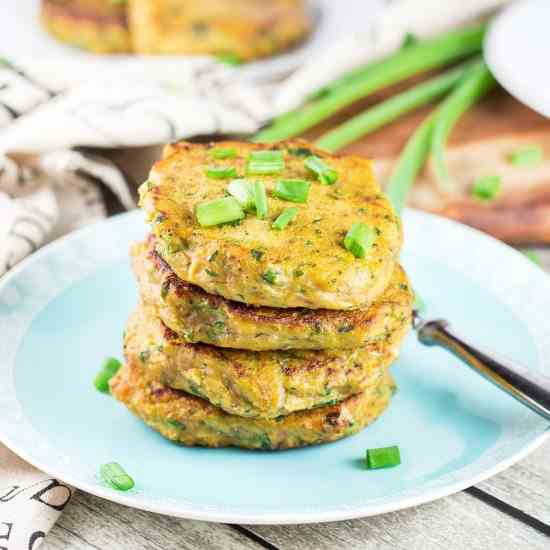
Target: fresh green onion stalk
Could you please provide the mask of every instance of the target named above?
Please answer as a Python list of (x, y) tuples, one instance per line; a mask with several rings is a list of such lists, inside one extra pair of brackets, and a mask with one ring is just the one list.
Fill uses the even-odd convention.
[(253, 141), (264, 142), (272, 142), (292, 137), (302, 133), (345, 107), (386, 87), (406, 79), (416, 74), (447, 65), (481, 50), (486, 28), (485, 24), (457, 30), (435, 38), (421, 41), (416, 44), (400, 50), (385, 58), (370, 64), (365, 68), (364, 73), (357, 71), (351, 80), (336, 86), (331, 93), (304, 107), (283, 115), (270, 126), (256, 135)]

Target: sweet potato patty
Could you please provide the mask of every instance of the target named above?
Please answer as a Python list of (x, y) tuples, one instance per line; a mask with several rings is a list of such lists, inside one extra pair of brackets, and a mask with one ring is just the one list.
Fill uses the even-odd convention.
[(129, 362), (140, 362), (150, 378), (163, 384), (201, 397), (231, 414), (249, 417), (271, 418), (340, 401), (377, 383), (382, 373), (397, 356), (399, 342), (407, 329), (405, 327), (392, 343), (383, 342), (349, 350), (332, 350), (316, 351), (298, 350), (257, 352), (220, 348), (204, 344), (189, 344), (183, 342), (157, 319), (141, 307), (131, 316), (125, 332), (124, 353)]
[(144, 374), (141, 365), (134, 360), (130, 360), (111, 381), (111, 391), (114, 397), (120, 401), (147, 424), (169, 439), (190, 446), (224, 447), (229, 446), (268, 450), (298, 447), (332, 441), (357, 433), (380, 415), (389, 403), (394, 387), (393, 381), (387, 372), (377, 385), (338, 404), (323, 407), (310, 411), (305, 411), (274, 419), (250, 419), (228, 414), (204, 400), (170, 388), (148, 379)]
[(207, 54), (225, 56), (244, 61), (274, 54), (287, 48), (307, 35), (312, 25), (304, 0), (199, 0), (129, 0), (129, 15), (134, 47), (137, 53), (150, 54)]
[(133, 246), (131, 251), (133, 267), (142, 300), (147, 307), (183, 340), (191, 343), (202, 342), (224, 347), (258, 351), (294, 349), (349, 349), (379, 342), (389, 342), (410, 325), (413, 297), (409, 282), (402, 268), (398, 266), (387, 289), (371, 306), (355, 310), (341, 311), (321, 309), (290, 308), (282, 309), (250, 306), (207, 293), (198, 287), (180, 280), (154, 248), (154, 239), (147, 243), (140, 243)]
[[(370, 161), (357, 157), (337, 157), (317, 150), (297, 139), (268, 146), (230, 141), (207, 145), (183, 142), (166, 148), (164, 159), (155, 164), (148, 180), (140, 189), (141, 201), (154, 234), (158, 252), (180, 279), (203, 288), (206, 292), (244, 303), (280, 308), (297, 307), (335, 309), (352, 309), (371, 304), (384, 291), (396, 269), (402, 238), (399, 219), (374, 180)], [(196, 210), (198, 204), (226, 196), (228, 179), (213, 179), (207, 176), (207, 166), (215, 164), (233, 168), (238, 177), (247, 175), (247, 158), (252, 151), (281, 150), (284, 157), (284, 169), (276, 175), (247, 177), (264, 183), (268, 196), (269, 214), (265, 220), (250, 212), (240, 223), (203, 227), (197, 221)], [(358, 258), (343, 247), (344, 237), (354, 223), (364, 223), (373, 233), (373, 241), (363, 258)], [(309, 198), (302, 204), (283, 200), (272, 193), (278, 181), (299, 179), (310, 183)], [(338, 181), (332, 185), (322, 185), (305, 166), (304, 157), (315, 154), (338, 173)], [(297, 207), (297, 218), (282, 231), (272, 229), (272, 221), (288, 206)], [(221, 161), (213, 161), (212, 152), (215, 148), (235, 149), (237, 156)]]
[(110, 0), (42, 0), (41, 17), (44, 27), (57, 39), (72, 45), (97, 53), (118, 53), (129, 52), (131, 48), (130, 35), (127, 24), (126, 7), (121, 3), (117, 3)]

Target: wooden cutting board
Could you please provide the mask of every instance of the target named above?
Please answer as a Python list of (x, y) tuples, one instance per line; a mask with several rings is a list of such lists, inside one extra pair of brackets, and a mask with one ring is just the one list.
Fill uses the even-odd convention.
[[(550, 243), (550, 121), (526, 107), (499, 88), (493, 92), (464, 116), (454, 129), (448, 147), (447, 158), (451, 174), (456, 184), (453, 194), (441, 192), (435, 182), (429, 160), (414, 186), (408, 202), (412, 206), (447, 216), (480, 229), (512, 244)], [(341, 153), (351, 153), (374, 159), (376, 172), (382, 184), (387, 180), (395, 160), (408, 138), (433, 107), (428, 107), (409, 115), (345, 148)], [(305, 135), (312, 140), (353, 115), (410, 85), (411, 81), (404, 86), (394, 87), (355, 105)], [(495, 201), (483, 202), (471, 197), (471, 187), (476, 178), (487, 175), (499, 175), (502, 179), (502, 191)], [(511, 165), (508, 159), (511, 152), (532, 143), (544, 148), (545, 161), (537, 167), (519, 167)]]

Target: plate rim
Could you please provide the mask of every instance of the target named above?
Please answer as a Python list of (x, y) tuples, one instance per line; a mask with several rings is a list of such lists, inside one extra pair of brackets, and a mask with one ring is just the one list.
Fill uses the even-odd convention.
[[(361, 518), (387, 513), (426, 503), (454, 494), (479, 483), (503, 471), (527, 456), (550, 438), (550, 425), (525, 446), (507, 458), (499, 461), (491, 467), (475, 475), (438, 488), (430, 489), (420, 495), (406, 497), (398, 496), (388, 503), (375, 503), (336, 510), (332, 509), (325, 512), (307, 510), (300, 512), (259, 511), (253, 514), (248, 514), (241, 511), (234, 512), (205, 510), (186, 503), (173, 504), (169, 502), (162, 504), (160, 500), (154, 499), (136, 501), (133, 495), (116, 492), (97, 483), (93, 484), (76, 478), (63, 472), (62, 468), (51, 467), (34, 457), (5, 434), (0, 423), (0, 442), (17, 455), (30, 464), (49, 475), (63, 481), (73, 487), (113, 502), (134, 508), (190, 520), (198, 520), (217, 523), (232, 523), (256, 525), (269, 524), (275, 525), (319, 523)], [(46, 245), (36, 252), (22, 261), (0, 280), (0, 296), (5, 287), (24, 270), (40, 260), (42, 256), (54, 253), (57, 248), (88, 233), (96, 232), (97, 227), (124, 222), (126, 218), (136, 217), (140, 214), (139, 209), (113, 216), (81, 228)], [(476, 238), (491, 241), (495, 245), (520, 255), (521, 253), (488, 235), (468, 226), (447, 218), (413, 209), (407, 209), (406, 216), (418, 216), (432, 218), (454, 226), (459, 226), (460, 230), (475, 234)]]

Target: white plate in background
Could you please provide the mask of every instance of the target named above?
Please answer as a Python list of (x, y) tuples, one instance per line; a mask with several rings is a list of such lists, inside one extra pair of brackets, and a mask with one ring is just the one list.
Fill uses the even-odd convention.
[(490, 69), (502, 86), (520, 101), (545, 116), (550, 118), (550, 24), (550, 2), (546, 0), (523, 0), (513, 3), (492, 22), (485, 41), (484, 50), (485, 57)]

